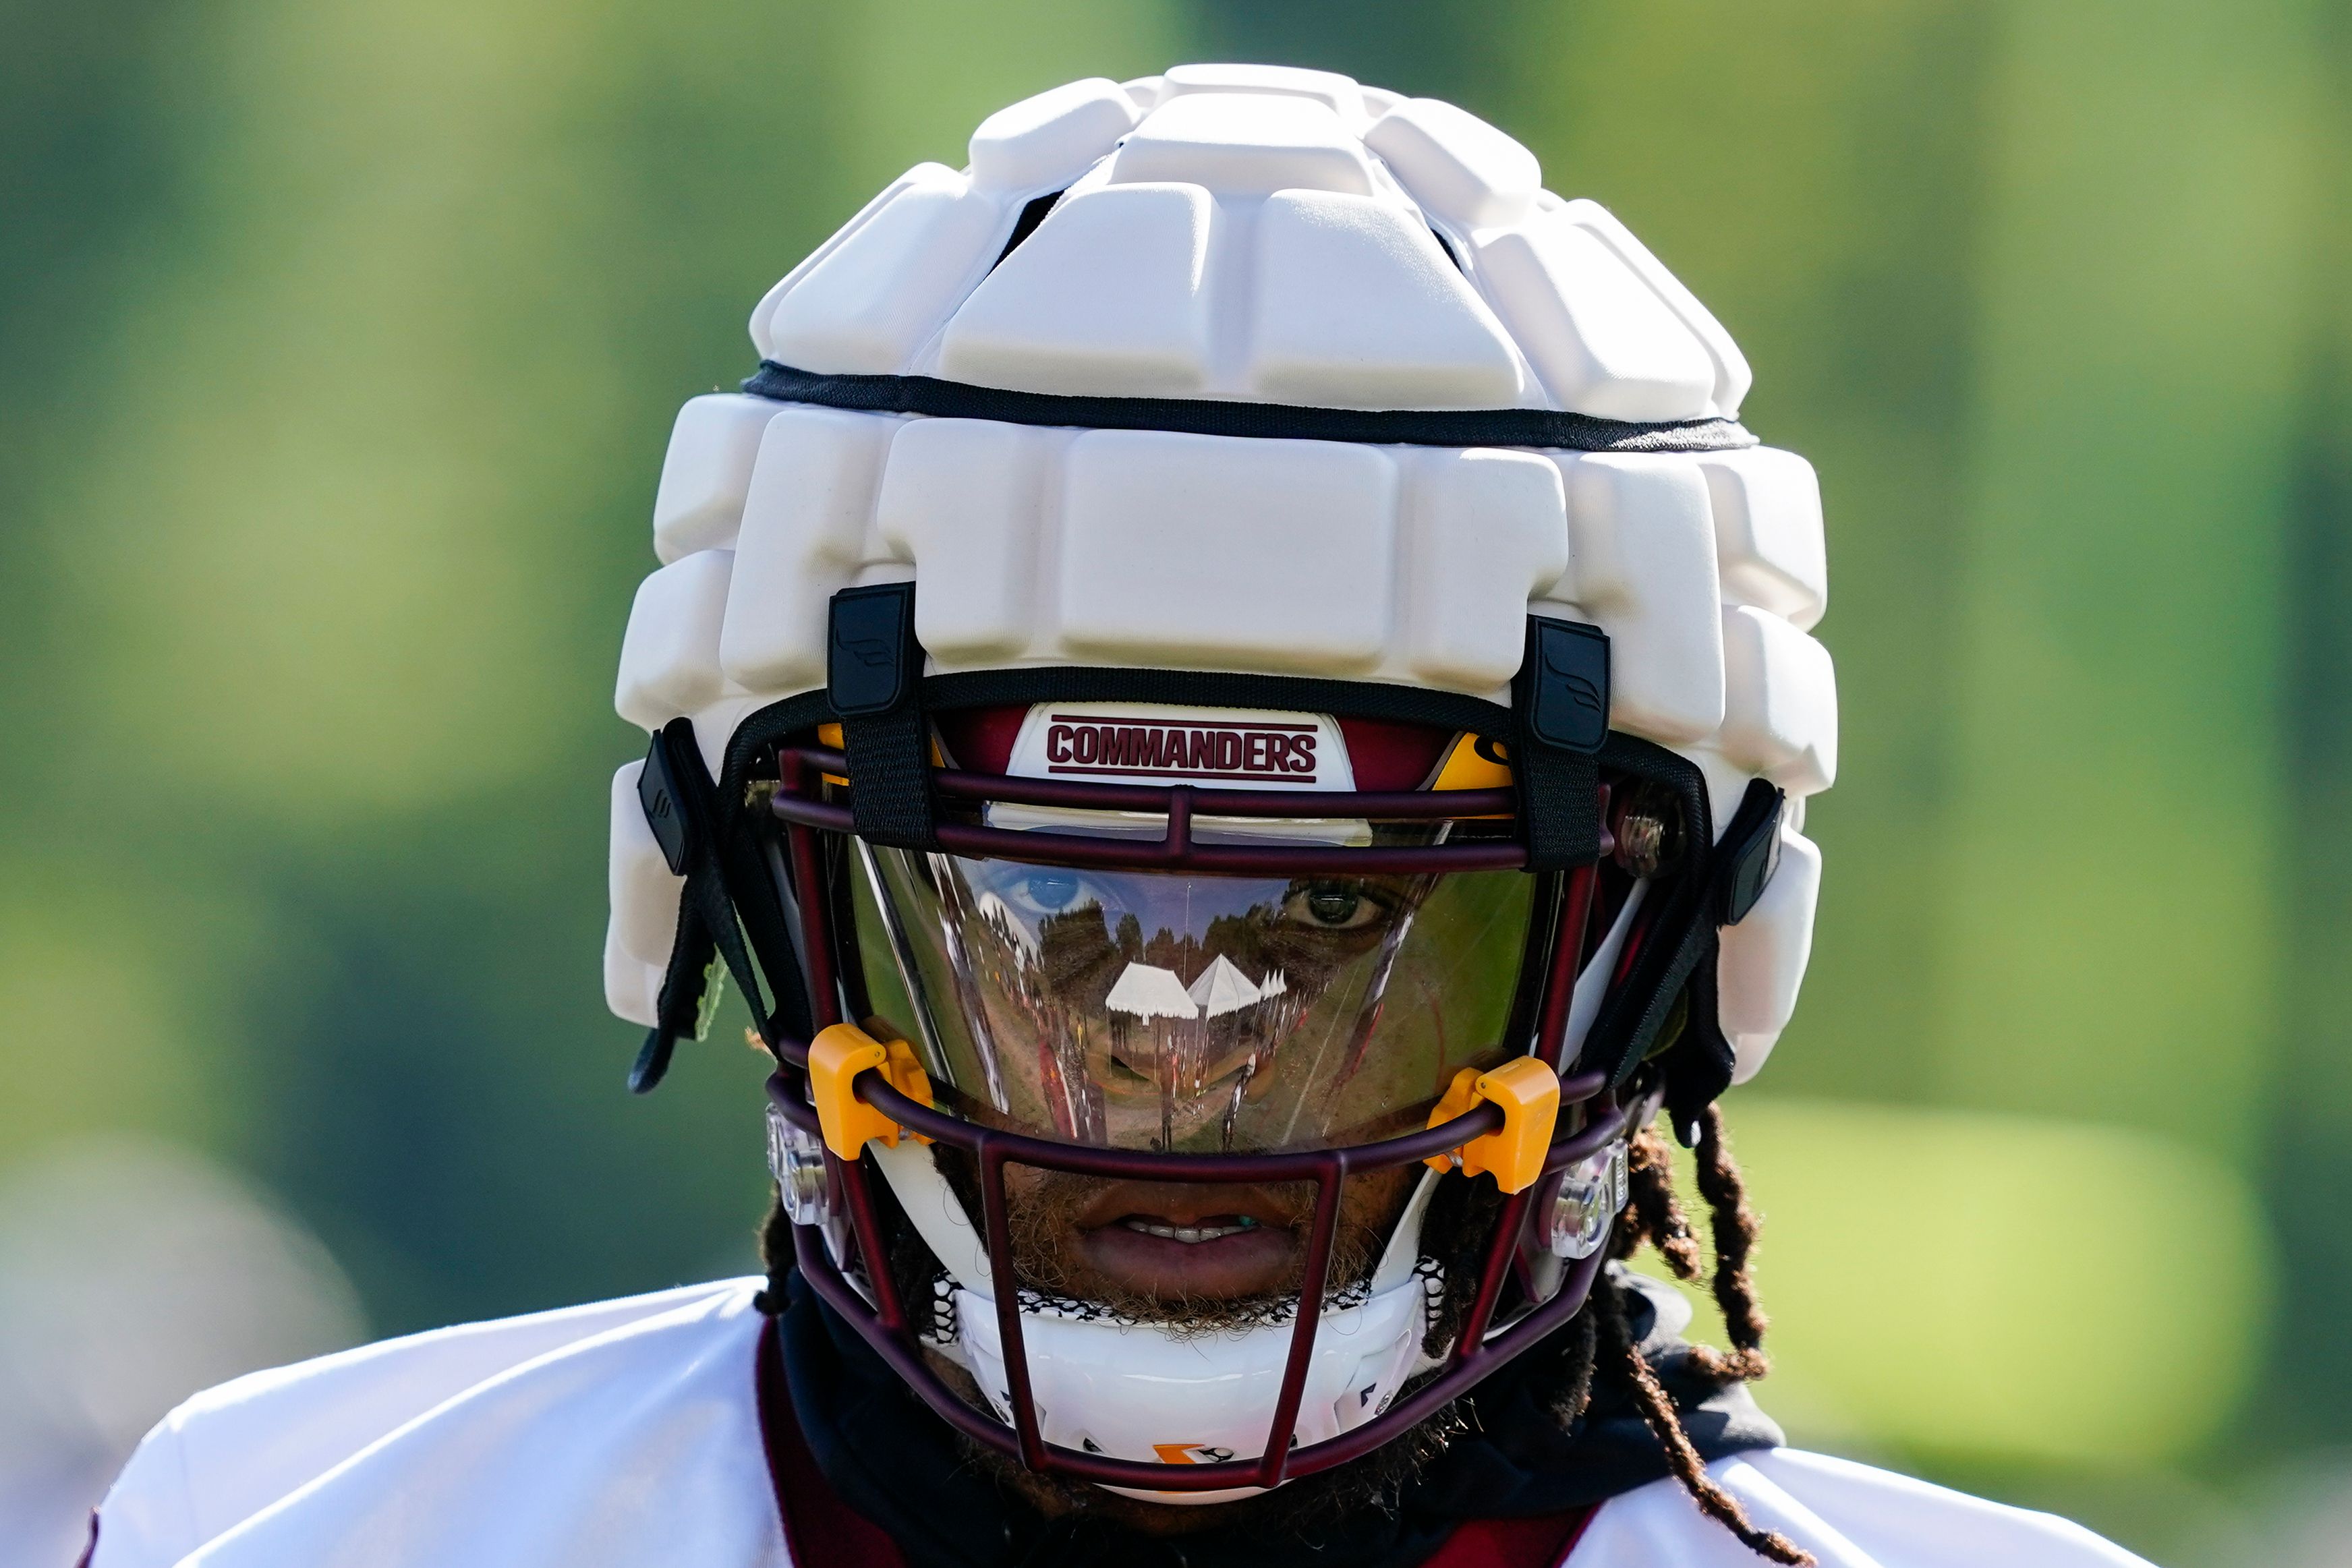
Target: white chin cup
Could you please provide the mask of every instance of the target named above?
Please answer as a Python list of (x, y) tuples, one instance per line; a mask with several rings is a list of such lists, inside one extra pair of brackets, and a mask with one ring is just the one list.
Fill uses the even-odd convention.
[[(1259, 1458), (1264, 1453), (1291, 1343), (1292, 1322), (1179, 1333), (1163, 1327), (1123, 1324), (1024, 1307), (1021, 1321), (1037, 1417), (1046, 1443), (1144, 1463), (1191, 1464)], [(1296, 1444), (1301, 1448), (1335, 1437), (1383, 1412), (1416, 1364), (1424, 1322), (1424, 1291), (1417, 1276), (1353, 1306), (1325, 1312), (1319, 1323), (1297, 1425)], [(995, 1310), (990, 1300), (969, 1289), (957, 1291), (956, 1301), (964, 1359), (1002, 1419), (1013, 1420)], [(1120, 1487), (1108, 1489), (1156, 1503), (1206, 1504), (1251, 1495), (1261, 1489), (1244, 1487), (1203, 1492), (1162, 1492)]]
[[(1181, 1464), (1262, 1457), (1293, 1335), (1291, 1322), (1201, 1332), (1075, 1317), (1041, 1306), (1024, 1306), (1021, 1323), (1034, 1405), (1045, 1442), (1139, 1462)], [(1430, 1283), (1415, 1270), (1425, 1208), (1442, 1177), (1424, 1171), (1372, 1276), (1369, 1296), (1350, 1306), (1326, 1309), (1319, 1321), (1295, 1437), (1301, 1447), (1336, 1437), (1383, 1412), (1408, 1378), (1433, 1364), (1422, 1354)], [(1013, 1420), (987, 1260), (977, 1232), (926, 1148), (908, 1139), (897, 1145), (868, 1145), (906, 1213), (955, 1281), (956, 1340), (937, 1347), (971, 1372), (1002, 1420)], [(1202, 1493), (1108, 1489), (1161, 1504), (1205, 1504), (1248, 1496), (1263, 1489), (1245, 1487)]]

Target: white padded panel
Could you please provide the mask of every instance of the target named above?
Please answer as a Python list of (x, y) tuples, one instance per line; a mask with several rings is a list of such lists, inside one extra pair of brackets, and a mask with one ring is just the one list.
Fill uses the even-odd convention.
[(602, 960), (607, 1009), (624, 1020), (651, 1029), (657, 1023), (659, 989), (665, 968), (643, 963), (622, 948), (614, 927), (609, 924)]
[(1496, 309), (1562, 407), (1607, 418), (1697, 418), (1715, 412), (1715, 364), (1699, 342), (1641, 277), (1591, 232), (1540, 211), (1522, 225), (1479, 237), (1476, 255)]
[(761, 443), (745, 507), (718, 656), (729, 677), (748, 690), (783, 694), (823, 684), (826, 621), (831, 595), (848, 583), (861, 563), (884, 452), (901, 421), (886, 416), (788, 406), (771, 422)]
[(1552, 463), (1535, 455), (1497, 450), (1432, 451), (1407, 456), (1410, 486), (1400, 555), (1404, 609), (1403, 653), (1413, 676), (1442, 686), (1476, 691), (1507, 685), (1524, 655), (1526, 603), (1542, 595), (1567, 568), (1569, 549), (1561, 477)]
[(1063, 394), (1183, 395), (1199, 392), (1207, 375), (1211, 325), (1202, 289), (1213, 208), (1209, 193), (1196, 184), (1103, 185), (1070, 195), (983, 281), (947, 324), (940, 341), (940, 373), (948, 378), (987, 385)]
[(1675, 277), (1628, 227), (1596, 202), (1582, 198), (1559, 204), (1560, 214), (1593, 233), (1636, 272), (1702, 344), (1715, 369), (1714, 411), (1727, 417), (1736, 416), (1753, 379), (1749, 365), (1732, 338), (1708, 308)]
[(1719, 588), (1706, 479), (1689, 457), (1662, 455), (1597, 454), (1562, 456), (1570, 542), (1570, 569), (1554, 596), (1581, 606), (1612, 637), (1612, 725), (1669, 745), (1712, 735), (1722, 722), (1725, 704)]
[(749, 329), (755, 348), (762, 358), (776, 358), (770, 328), (777, 305), (806, 275), (893, 201), (913, 178), (938, 166), (925, 163), (904, 174), (876, 194), (856, 214), (770, 287), (753, 309)]
[(780, 298), (768, 322), (771, 357), (803, 370), (827, 373), (899, 373), (997, 254), (1009, 221), (997, 196), (970, 190), (964, 175), (933, 163), (913, 170), (898, 194)]
[(1752, 1077), (1792, 1016), (1810, 956), (1822, 862), (1818, 846), (1797, 831), (1783, 828), (1780, 864), (1757, 904), (1739, 924), (1721, 928), (1717, 973), (1718, 1015), (1725, 1032), (1732, 1037), (1736, 1054), (1735, 1083)]
[(732, 547), (761, 433), (778, 408), (772, 401), (738, 394), (710, 394), (691, 399), (680, 408), (663, 465), (654, 508), (655, 553), (665, 565), (698, 550)]
[(723, 775), (727, 746), (740, 724), (755, 711), (774, 700), (775, 694), (757, 695), (730, 691), (728, 695), (689, 716), (694, 725), (698, 747), (711, 777), (716, 779)]
[(1017, 192), (1044, 192), (1063, 188), (1107, 153), (1140, 117), (1136, 105), (1117, 83), (1097, 77), (1066, 84), (996, 111), (982, 122), (969, 142), (971, 178), (976, 186)]
[(1381, 450), (1339, 444), (1237, 439), (1151, 432), (1094, 431), (1081, 435), (1067, 448), (1060, 588), (1063, 641), (1068, 651), (1113, 662), (1348, 674), (1375, 664), (1388, 639), (1397, 465)]
[(1454, 105), (1435, 99), (1412, 99), (1394, 106), (1366, 131), (1365, 144), (1389, 165), (1423, 208), (1468, 230), (1512, 223), (1526, 215), (1540, 185), (1540, 167), (1531, 152), (1501, 131)]
[(1313, 405), (1381, 408), (1482, 408), (1511, 405), (1524, 391), (1518, 363), (1500, 327), (1421, 221), (1402, 207), (1368, 197), (1307, 190), (1285, 190), (1267, 198), (1257, 220), (1258, 291), (1247, 380), (1252, 393), (1274, 401)]
[(1642, 278), (1594, 234), (1555, 214), (1538, 212), (1524, 225), (1480, 236), (1475, 250), (1496, 310), (1563, 408), (1630, 422), (1697, 418), (1713, 412), (1716, 366), (1702, 345)]
[(918, 639), (931, 655), (944, 663), (975, 664), (1011, 657), (1024, 649), (1034, 623), (1034, 546), (1048, 462), (1070, 438), (1065, 434), (981, 421), (921, 420), (903, 427), (891, 447), (877, 508), (881, 538), (895, 553), (914, 562), (920, 588), (916, 601)]
[(1723, 589), (1728, 601), (1756, 605), (1809, 632), (1825, 613), (1827, 594), (1826, 556), (1818, 480), (1811, 465), (1793, 453), (1759, 447), (1706, 455), (1700, 461), (1710, 488)]
[(1194, 93), (1260, 93), (1305, 98), (1324, 104), (1352, 127), (1368, 118), (1364, 92), (1355, 81), (1340, 74), (1298, 68), (1249, 64), (1195, 64), (1172, 67), (1162, 78), (1163, 102), (1168, 98)]
[(1829, 653), (1819, 642), (1769, 612), (1744, 605), (1724, 608), (1725, 717), (1718, 746), (1728, 758), (1801, 796), (1824, 790), (1834, 781), (1837, 749), (1837, 710), (1833, 666)]
[(1290, 187), (1370, 194), (1375, 187), (1370, 164), (1360, 142), (1331, 108), (1307, 98), (1205, 91), (1172, 99), (1150, 113), (1128, 138), (1111, 162), (1109, 181), (1119, 183), (1176, 182), (1202, 183), (1223, 194), (1263, 194)]
[(734, 555), (728, 550), (701, 550), (656, 570), (639, 585), (625, 635), (614, 703), (620, 715), (649, 731), (718, 700), (727, 688), (719, 661), (719, 641)]
[(611, 783), (608, 895), (613, 931), (623, 950), (642, 963), (666, 965), (674, 943), (684, 880), (672, 874), (646, 821), (637, 789), (643, 758), (620, 768)]

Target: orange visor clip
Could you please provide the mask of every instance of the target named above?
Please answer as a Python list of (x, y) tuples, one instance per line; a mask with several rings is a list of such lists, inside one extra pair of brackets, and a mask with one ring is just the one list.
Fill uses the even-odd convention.
[(1432, 1128), (1469, 1112), (1482, 1102), (1496, 1104), (1504, 1112), (1504, 1124), (1498, 1131), (1472, 1139), (1454, 1152), (1428, 1158), (1426, 1165), (1442, 1171), (1458, 1168), (1470, 1177), (1491, 1172), (1502, 1192), (1511, 1195), (1524, 1190), (1540, 1178), (1559, 1110), (1560, 1086), (1556, 1071), (1538, 1058), (1520, 1056), (1484, 1073), (1467, 1067), (1458, 1071), (1426, 1124)]
[(895, 1148), (905, 1130), (885, 1114), (856, 1097), (854, 1082), (860, 1073), (875, 1070), (897, 1092), (928, 1107), (934, 1102), (927, 1075), (905, 1040), (879, 1041), (856, 1026), (842, 1022), (821, 1030), (810, 1044), (807, 1065), (810, 1096), (818, 1115), (825, 1145), (835, 1156), (847, 1162), (859, 1158), (867, 1141), (877, 1139)]

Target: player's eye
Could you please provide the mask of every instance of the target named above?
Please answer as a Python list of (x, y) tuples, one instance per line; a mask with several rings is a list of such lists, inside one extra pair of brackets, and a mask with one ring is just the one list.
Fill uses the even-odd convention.
[(1080, 878), (1068, 871), (1034, 871), (1015, 885), (1016, 899), (1034, 914), (1049, 915), (1065, 912), (1079, 904), (1083, 884)]
[(1308, 883), (1293, 890), (1285, 901), (1284, 913), (1288, 919), (1318, 929), (1338, 931), (1360, 929), (1376, 922), (1384, 912), (1384, 905), (1353, 881), (1330, 880)]

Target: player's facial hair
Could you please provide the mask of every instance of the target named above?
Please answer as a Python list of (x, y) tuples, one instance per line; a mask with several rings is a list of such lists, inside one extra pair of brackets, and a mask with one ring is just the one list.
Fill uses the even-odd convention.
[[(1006, 1196), (1015, 1271), (1023, 1283), (1042, 1292), (1086, 1301), (1123, 1317), (1190, 1334), (1258, 1323), (1295, 1301), (1302, 1287), (1308, 1231), (1316, 1200), (1316, 1185), (1305, 1182), (1270, 1185), (1260, 1190), (1281, 1210), (1281, 1220), (1301, 1242), (1287, 1276), (1275, 1289), (1243, 1297), (1202, 1298), (1137, 1291), (1087, 1266), (1079, 1249), (1079, 1218), (1103, 1186), (1100, 1179), (1066, 1172), (1034, 1170)], [(1341, 1202), (1326, 1287), (1335, 1291), (1367, 1280), (1382, 1250), (1394, 1218), (1380, 1202)]]

